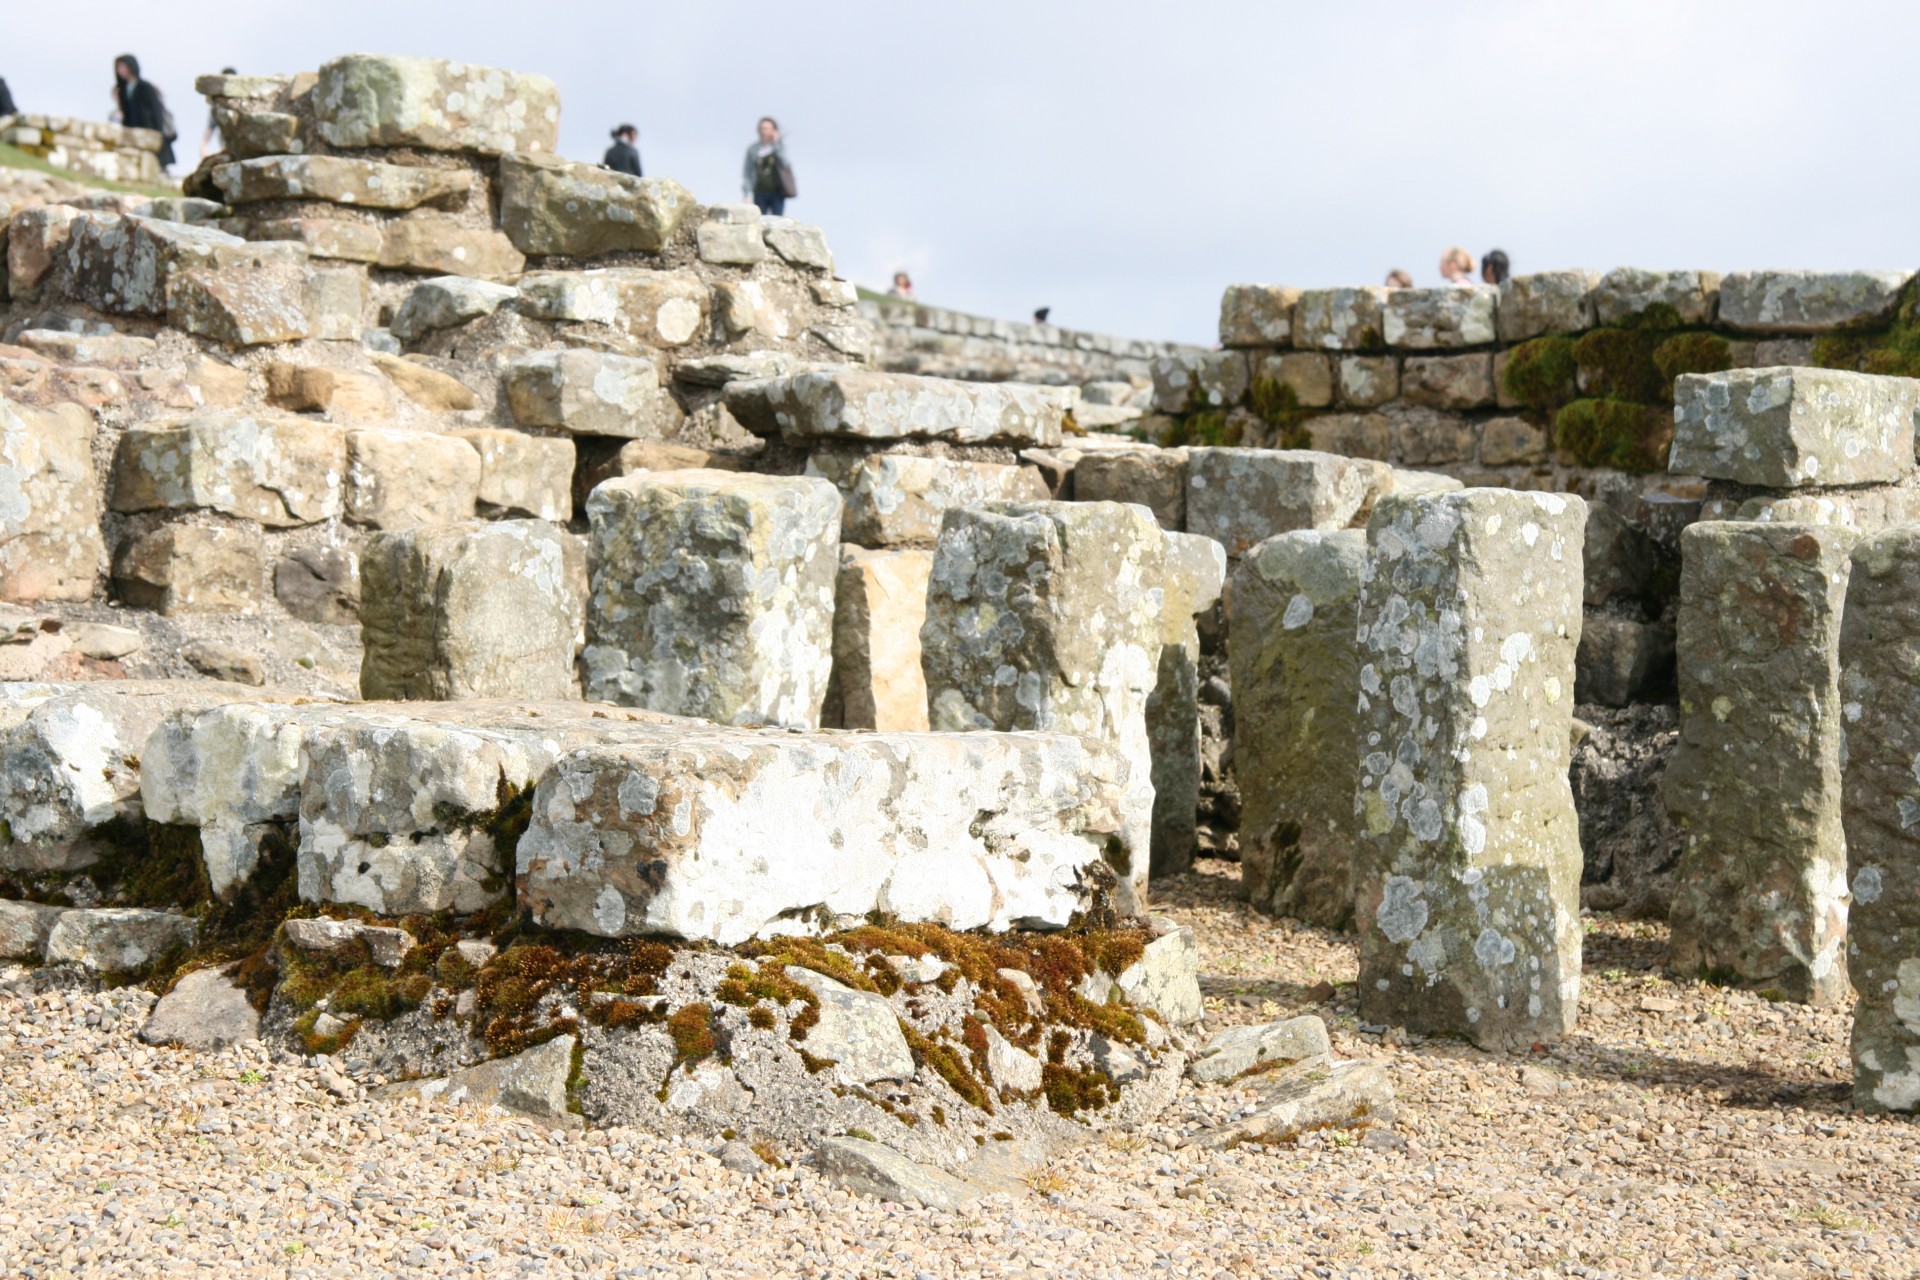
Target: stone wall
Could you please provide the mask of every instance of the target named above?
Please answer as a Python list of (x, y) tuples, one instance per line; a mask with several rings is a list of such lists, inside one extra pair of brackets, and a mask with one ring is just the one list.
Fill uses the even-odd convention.
[(1134, 381), (1144, 388), (1154, 360), (1165, 357), (1200, 356), (1203, 349), (1175, 343), (1123, 338), (1049, 325), (994, 319), (883, 296), (866, 295), (859, 304), (860, 313), (873, 323), (877, 332), (876, 363), (885, 370), (977, 381), (1006, 381), (1057, 385), (1109, 381)]
[(115, 182), (152, 185), (163, 181), (158, 155), (164, 144), (161, 134), (155, 130), (128, 128), (112, 123), (32, 114), (18, 114), (0, 117), (0, 140), (63, 169)]

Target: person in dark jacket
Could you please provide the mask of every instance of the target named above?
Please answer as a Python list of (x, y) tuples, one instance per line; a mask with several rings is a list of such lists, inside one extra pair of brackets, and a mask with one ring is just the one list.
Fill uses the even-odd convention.
[(163, 144), (158, 157), (161, 170), (166, 171), (175, 161), (172, 132), (166, 127), (167, 113), (159, 90), (141, 77), (139, 62), (134, 55), (128, 54), (117, 57), (114, 64), (116, 79), (114, 93), (118, 108), (116, 115), (118, 122), (126, 127), (148, 129), (161, 133)]
[(0, 78), (0, 117), (17, 114), (17, 107), (4, 78)]
[(623, 124), (612, 131), (613, 145), (609, 147), (603, 158), (603, 167), (637, 177), (643, 176), (641, 158), (637, 149), (638, 129), (630, 124)]
[(743, 172), (743, 193), (766, 215), (783, 216), (791, 170), (778, 124), (772, 117), (762, 117), (757, 124), (757, 141), (746, 150)]

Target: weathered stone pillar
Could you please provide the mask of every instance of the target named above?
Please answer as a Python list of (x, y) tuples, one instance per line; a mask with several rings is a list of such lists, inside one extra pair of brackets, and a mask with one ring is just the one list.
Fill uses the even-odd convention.
[(1435, 496), (1398, 496), (1382, 500), (1370, 519), (1357, 626), (1361, 642), (1358, 818), (1362, 829), (1354, 869), (1361, 1017), (1422, 1032), (1464, 1034), (1485, 1049), (1513, 1049), (1564, 1034), (1575, 1018), (1581, 955), (1578, 892), (1582, 861), (1568, 780), (1575, 657), (1581, 626), (1583, 502), (1563, 495), (1472, 488)]
[(888, 731), (923, 731), (929, 728), (925, 679), (921, 662), (920, 631), (926, 616), (927, 585), (934, 553), (926, 549), (871, 550), (849, 544), (841, 546), (833, 630), (833, 668), (828, 712), (836, 727)]
[(1225, 549), (1213, 539), (1184, 533), (1166, 532), (1162, 644), (1155, 686), (1146, 706), (1154, 791), (1150, 874), (1155, 878), (1190, 871), (1198, 847), (1197, 814), (1201, 761), (1198, 699), (1200, 644), (1197, 616), (1213, 607), (1220, 597), (1226, 573)]
[(1680, 737), (1663, 786), (1668, 811), (1687, 836), (1675, 877), (1671, 922), (1674, 971), (1776, 990), (1792, 1000), (1819, 1002), (1843, 998), (1848, 984), (1841, 951), (1846, 931), (1846, 849), (1840, 809), (1842, 720), (1838, 686), (1840, 622), (1855, 531), (1829, 526), (1712, 521), (1695, 524), (1684, 531), (1678, 626)]
[(1358, 717), (1360, 648), (1354, 635), (1367, 545), (1364, 530), (1306, 531), (1278, 535), (1255, 546), (1241, 561), (1232, 578), (1229, 643), (1234, 699), (1234, 766), (1243, 802), (1240, 842), (1243, 885), (1254, 909), (1333, 928), (1351, 928), (1354, 916), (1353, 863), (1356, 840), (1354, 765), (1361, 737)]
[(1011, 502), (951, 510), (946, 514), (930, 580), (922, 646), (931, 724), (935, 730), (1036, 730), (1092, 736), (1115, 746), (1129, 763), (1125, 821), (1107, 856), (1120, 881), (1116, 904), (1128, 913), (1144, 909), (1149, 868), (1153, 790), (1146, 707), (1154, 686), (1163, 625), (1165, 545), (1162, 532), (1146, 508), (1114, 503)]

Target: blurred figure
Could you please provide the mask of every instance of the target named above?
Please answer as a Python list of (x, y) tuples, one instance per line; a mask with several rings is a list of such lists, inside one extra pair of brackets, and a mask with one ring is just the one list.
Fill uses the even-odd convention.
[(1043, 306), (1035, 310), (1033, 314), (1033, 322), (1038, 325), (1042, 325), (1047, 324), (1050, 313), (1050, 306)]
[(910, 300), (914, 298), (913, 284), (907, 272), (903, 270), (897, 270), (893, 276), (889, 296)]
[(1413, 288), (1413, 281), (1411, 275), (1404, 269), (1395, 267), (1388, 272), (1384, 282), (1386, 287), (1394, 289)]
[(764, 215), (783, 216), (785, 200), (797, 196), (797, 188), (777, 121), (768, 115), (757, 123), (757, 140), (747, 149), (743, 174), (743, 194), (747, 195)]
[(114, 120), (126, 127), (148, 129), (161, 133), (164, 142), (157, 158), (163, 173), (176, 161), (172, 145), (178, 135), (171, 116), (158, 89), (142, 78), (138, 60), (134, 55), (124, 54), (115, 59)]
[(1489, 251), (1482, 259), (1481, 277), (1484, 283), (1497, 286), (1507, 280), (1510, 274), (1509, 256), (1502, 250), (1495, 249)]
[[(224, 139), (221, 135), (217, 120), (210, 114), (203, 136), (199, 157), (203, 160), (219, 151), (224, 150)], [(238, 75), (236, 67), (222, 67), (220, 74), (224, 76)]]
[(1469, 287), (1475, 283), (1472, 278), (1475, 265), (1473, 257), (1463, 248), (1456, 246), (1446, 250), (1440, 262), (1440, 273), (1447, 284), (1456, 287)]
[(4, 78), (0, 78), (0, 117), (17, 114), (17, 107)]
[(638, 129), (631, 124), (622, 124), (610, 132), (614, 141), (603, 157), (603, 167), (637, 177), (643, 176), (641, 158), (637, 149)]

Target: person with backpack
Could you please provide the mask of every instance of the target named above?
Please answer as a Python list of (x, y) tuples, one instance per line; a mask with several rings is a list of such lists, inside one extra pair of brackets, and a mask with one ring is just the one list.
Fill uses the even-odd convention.
[(0, 78), (0, 117), (7, 117), (17, 114), (17, 106), (4, 78)]
[(643, 176), (641, 158), (637, 148), (638, 131), (636, 125), (622, 124), (612, 131), (613, 144), (605, 153), (602, 164), (604, 168), (636, 177)]
[(743, 175), (743, 191), (765, 216), (783, 216), (785, 200), (797, 196), (797, 188), (777, 122), (770, 116), (758, 120), (758, 138), (746, 151)]
[(164, 140), (158, 156), (161, 172), (167, 171), (176, 159), (171, 145), (178, 135), (171, 113), (157, 87), (142, 79), (138, 59), (129, 53), (116, 57), (114, 96), (117, 106), (113, 119), (125, 127), (148, 129), (159, 133)]

